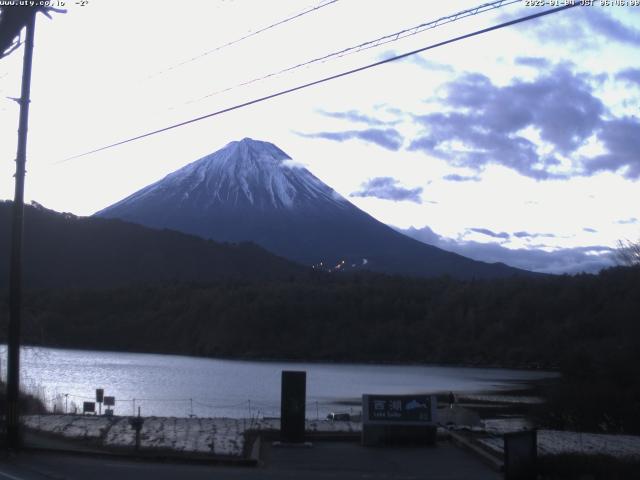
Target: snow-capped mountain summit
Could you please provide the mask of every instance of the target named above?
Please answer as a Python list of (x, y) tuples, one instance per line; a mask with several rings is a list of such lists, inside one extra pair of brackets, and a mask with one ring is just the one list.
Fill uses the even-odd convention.
[(296, 165), (286, 153), (271, 143), (246, 138), (230, 143), (220, 150), (191, 163), (96, 214), (101, 217), (118, 218), (152, 227), (172, 229), (216, 240), (233, 242), (252, 241), (279, 255), (307, 265), (321, 265), (339, 269), (362, 267), (379, 271), (427, 276), (448, 274), (459, 277), (491, 277), (525, 273), (502, 264), (488, 264), (471, 260), (409, 238), (391, 229), (356, 207), (304, 168)]
[(221, 204), (264, 210), (301, 207), (319, 201), (326, 201), (341, 206), (347, 201), (314, 176), (306, 169), (295, 165), (287, 154), (271, 143), (245, 138), (240, 141), (233, 141), (220, 150), (204, 157), (168, 175), (163, 179), (139, 191), (109, 208), (120, 208), (140, 202), (147, 202), (166, 199), (168, 195), (177, 204), (197, 203), (199, 209), (217, 208)]

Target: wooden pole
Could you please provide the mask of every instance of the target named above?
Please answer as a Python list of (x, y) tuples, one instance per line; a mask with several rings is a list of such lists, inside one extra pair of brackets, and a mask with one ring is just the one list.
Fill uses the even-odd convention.
[(19, 418), (20, 368), (20, 345), (22, 301), (22, 240), (24, 217), (24, 189), (29, 107), (36, 9), (34, 9), (26, 24), (26, 36), (24, 48), (17, 153), (16, 159), (15, 192), (13, 206), (9, 290), (9, 318), (8, 341), (7, 382), (7, 447), (18, 449), (21, 445)]

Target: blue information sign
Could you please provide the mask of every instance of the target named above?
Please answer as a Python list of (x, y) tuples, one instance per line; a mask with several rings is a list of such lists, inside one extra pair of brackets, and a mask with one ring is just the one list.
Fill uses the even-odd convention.
[(363, 445), (377, 445), (390, 443), (399, 444), (435, 444), (437, 427), (436, 422), (437, 401), (434, 395), (421, 394), (393, 395), (364, 394), (363, 399), (363, 410), (362, 441)]
[(368, 419), (372, 421), (398, 421), (421, 422), (432, 422), (432, 402), (431, 397), (427, 395), (405, 396), (392, 396), (372, 395), (368, 397)]

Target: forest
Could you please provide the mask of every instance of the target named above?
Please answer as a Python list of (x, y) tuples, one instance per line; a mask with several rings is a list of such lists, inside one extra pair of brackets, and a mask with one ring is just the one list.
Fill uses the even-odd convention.
[[(560, 369), (564, 377), (546, 392), (551, 404), (544, 420), (553, 426), (640, 433), (640, 351), (638, 347), (640, 299), (640, 267), (615, 267), (596, 275), (556, 276), (465, 281), (448, 278), (420, 279), (363, 272), (345, 275), (305, 272), (293, 274), (284, 279), (247, 281), (232, 279), (206, 283), (173, 283), (157, 286), (140, 285), (108, 289), (52, 289), (30, 290), (25, 297), (24, 341), (30, 344), (60, 347), (167, 353), (236, 358), (445, 364)], [(4, 292), (0, 309), (0, 332), (6, 333), (7, 296)]]

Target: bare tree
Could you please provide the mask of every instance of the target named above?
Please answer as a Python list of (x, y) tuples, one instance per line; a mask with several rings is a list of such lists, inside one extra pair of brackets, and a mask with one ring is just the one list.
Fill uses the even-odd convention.
[(628, 266), (636, 266), (640, 265), (640, 240), (636, 241), (624, 240), (619, 240), (617, 244), (616, 256), (620, 264)]

